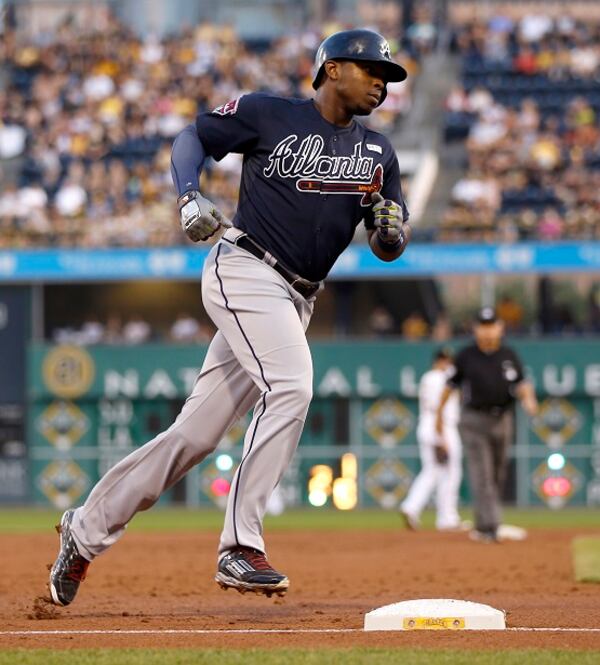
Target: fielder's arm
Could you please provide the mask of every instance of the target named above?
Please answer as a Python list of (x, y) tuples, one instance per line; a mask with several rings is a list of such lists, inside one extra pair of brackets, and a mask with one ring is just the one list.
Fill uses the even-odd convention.
[(449, 386), (450, 385), (445, 385), (441, 396), (439, 404), (437, 408), (436, 413), (435, 429), (438, 436), (442, 437), (443, 433), (443, 411), (446, 404), (451, 395), (455, 389)]

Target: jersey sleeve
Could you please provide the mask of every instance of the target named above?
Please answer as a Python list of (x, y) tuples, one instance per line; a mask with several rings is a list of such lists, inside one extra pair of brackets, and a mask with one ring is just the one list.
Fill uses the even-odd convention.
[(200, 113), (196, 119), (196, 129), (199, 137), (207, 153), (217, 161), (221, 160), (224, 156), (230, 153), (245, 153), (249, 151), (257, 144), (260, 132), (259, 123), (259, 113), (263, 96), (256, 94), (248, 94), (219, 106), (211, 112)]
[[(396, 202), (401, 206), (403, 223), (407, 221), (409, 217), (408, 209), (402, 193), (399, 164), (395, 152), (390, 144), (386, 140), (386, 144), (385, 154), (386, 160), (384, 164), (383, 181), (380, 192), (384, 199), (389, 199)], [(365, 226), (369, 230), (374, 229), (374, 218), (371, 207), (365, 214), (364, 220)]]

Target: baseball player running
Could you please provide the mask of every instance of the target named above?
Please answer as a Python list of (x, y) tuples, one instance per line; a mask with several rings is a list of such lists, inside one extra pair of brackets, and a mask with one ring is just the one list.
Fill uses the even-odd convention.
[(462, 476), (462, 466), (461, 443), (458, 431), (459, 409), (458, 395), (454, 394), (446, 403), (442, 412), (443, 435), (439, 436), (436, 431), (436, 420), (437, 410), (452, 367), (452, 355), (449, 350), (441, 349), (434, 355), (432, 368), (422, 376), (419, 386), (419, 418), (417, 433), (422, 467), (400, 509), (408, 528), (414, 530), (418, 528), (420, 515), (435, 490), (436, 494), (436, 527), (440, 530), (458, 529), (461, 525), (460, 517), (457, 509), (459, 488)]
[[(368, 115), (385, 100), (387, 83), (405, 80), (407, 71), (392, 60), (388, 43), (381, 35), (367, 30), (350, 30), (334, 34), (321, 44), (316, 55), (313, 85), (314, 100), (287, 99), (256, 92), (227, 103), (208, 113), (203, 113), (175, 139), (172, 154), (172, 170), (183, 228), (192, 241), (206, 240), (223, 227), (228, 228), (208, 256), (202, 274), (202, 302), (218, 330), (210, 344), (195, 386), (172, 426), (118, 463), (99, 481), (82, 507), (64, 512), (60, 526), (60, 551), (49, 576), (52, 601), (62, 606), (71, 603), (91, 561), (119, 540), (133, 515), (152, 506), (161, 494), (213, 451), (231, 425), (253, 407), (253, 417), (245, 436), (243, 454), (231, 486), (218, 553), (216, 580), (221, 587), (266, 594), (285, 594), (290, 580), (267, 562), (261, 528), (268, 498), (282, 476), (297, 446), (312, 395), (312, 361), (305, 334), (322, 280), (351, 241), (357, 225), (364, 219), (372, 252), (385, 262), (399, 258), (409, 240), (408, 214), (401, 192), (398, 161), (388, 139), (354, 120), (355, 115)], [(237, 212), (231, 224), (198, 190), (198, 178), (207, 155), (218, 161), (232, 152), (244, 155)]]

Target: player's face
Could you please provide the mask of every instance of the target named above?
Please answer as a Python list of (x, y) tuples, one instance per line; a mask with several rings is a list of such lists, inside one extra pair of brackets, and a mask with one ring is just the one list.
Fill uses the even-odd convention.
[(344, 105), (352, 115), (369, 115), (377, 106), (383, 93), (386, 81), (384, 64), (375, 62), (344, 61), (336, 63), (340, 66), (336, 89), (338, 96)]

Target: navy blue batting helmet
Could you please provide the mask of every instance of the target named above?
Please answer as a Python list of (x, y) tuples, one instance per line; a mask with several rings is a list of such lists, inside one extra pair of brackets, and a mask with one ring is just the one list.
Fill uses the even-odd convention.
[[(362, 29), (353, 29), (335, 33), (324, 40), (319, 47), (316, 54), (313, 72), (313, 79), (312, 86), (316, 90), (322, 82), (325, 62), (329, 60), (343, 60), (376, 62), (385, 64), (386, 83), (406, 80), (407, 72), (403, 67), (392, 60), (390, 47), (386, 39), (378, 33), (370, 30)], [(379, 103), (383, 102), (387, 94), (387, 90), (385, 87)]]

